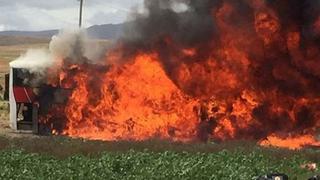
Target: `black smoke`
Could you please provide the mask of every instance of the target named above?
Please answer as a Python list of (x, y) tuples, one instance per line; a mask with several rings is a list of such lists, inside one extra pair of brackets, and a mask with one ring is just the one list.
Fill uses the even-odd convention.
[[(257, 133), (255, 129), (264, 129), (260, 132), (265, 135), (283, 129), (287, 131), (297, 131), (302, 132), (306, 129), (316, 126), (315, 114), (319, 113), (315, 100), (320, 97), (320, 1), (308, 0), (199, 0), (144, 0), (145, 13), (134, 12), (132, 15), (134, 20), (124, 30), (125, 34), (121, 41), (125, 57), (140, 52), (148, 52), (157, 53), (168, 76), (187, 94), (198, 97), (203, 94), (207, 97), (218, 96), (216, 89), (220, 87), (219, 85), (209, 85), (205, 83), (208, 78), (212, 78), (212, 71), (217, 71), (223, 69), (233, 71), (233, 75), (237, 77), (237, 87), (231, 89), (225, 88), (226, 95), (220, 98), (228, 98), (238, 96), (245, 89), (255, 90), (257, 94), (261, 94), (261, 104), (251, 114), (258, 122), (246, 131)], [(228, 60), (219, 53), (226, 47), (226, 37), (240, 37), (240, 41), (231, 46), (248, 55), (249, 63), (247, 70), (242, 70), (237, 59)], [(278, 29), (273, 32), (261, 32), (256, 29), (257, 17), (258, 13), (263, 13), (278, 23)], [(202, 74), (191, 74), (197, 81), (180, 82), (176, 69), (180, 69), (182, 64), (186, 65), (190, 72), (196, 63), (206, 71)], [(204, 61), (212, 57), (219, 65), (217, 69), (211, 69)], [(193, 57), (182, 55), (182, 49), (193, 48), (197, 51)], [(299, 40), (296, 45), (290, 45), (289, 38), (292, 33), (298, 33)], [(180, 2), (189, 8), (179, 13), (172, 7)], [(297, 104), (297, 99), (307, 99), (308, 103), (300, 108)], [(222, 12), (225, 4), (229, 4), (233, 8), (228, 12)], [(262, 37), (269, 35), (271, 40), (268, 44)], [(266, 94), (274, 91), (277, 96), (272, 98)], [(282, 112), (274, 112), (273, 106), (279, 107)], [(289, 116), (290, 112), (294, 112), (295, 117)], [(315, 26), (319, 19), (319, 27)], [(293, 122), (297, 124), (288, 125)]]

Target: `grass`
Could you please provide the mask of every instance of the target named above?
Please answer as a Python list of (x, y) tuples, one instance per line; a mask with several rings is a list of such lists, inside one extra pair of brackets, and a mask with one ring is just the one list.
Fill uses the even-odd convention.
[(299, 151), (292, 151), (284, 149), (270, 148), (263, 148), (256, 146), (254, 142), (239, 141), (216, 144), (191, 143), (189, 144), (157, 140), (138, 142), (123, 141), (117, 142), (89, 141), (58, 136), (40, 137), (29, 137), (11, 138), (0, 135), (0, 175), (0, 179), (37, 179), (220, 179), (251, 179), (256, 176), (272, 172), (279, 172), (288, 174), (291, 179), (306, 179), (320, 172), (312, 172), (300, 168), (301, 165), (309, 162), (320, 163), (319, 150), (315, 150), (307, 149)]
[(53, 156), (34, 154), (19, 150), (4, 150), (0, 151), (0, 166), (1, 170), (0, 175), (0, 179), (218, 179), (240, 179), (248, 180), (258, 176), (272, 172), (277, 172), (286, 173), (292, 179), (306, 179), (315, 174), (304, 169), (300, 169), (300, 165), (309, 161), (298, 155), (288, 158), (279, 159), (265, 154), (260, 150), (256, 149), (249, 153), (241, 149), (238, 149), (233, 151), (225, 150), (209, 153), (174, 152), (174, 151), (155, 152), (147, 150), (141, 151), (131, 150), (124, 152), (104, 152), (96, 157), (85, 156), (80, 154), (71, 156), (63, 159), (59, 159)]
[(257, 146), (255, 142), (249, 141), (232, 141), (220, 143), (204, 143), (194, 142), (186, 143), (165, 141), (156, 139), (145, 141), (118, 141), (114, 142), (94, 140), (77, 139), (61, 136), (32, 136), (10, 137), (4, 135), (0, 136), (0, 150), (13, 149), (22, 149), (28, 153), (34, 153), (51, 156), (54, 156), (62, 159), (70, 156), (77, 155), (94, 156), (106, 151), (111, 152), (126, 152), (132, 149), (136, 151), (143, 151), (147, 149), (153, 152), (161, 152), (170, 151), (175, 152), (206, 153), (212, 153), (219, 152), (226, 149), (230, 151), (236, 150), (240, 147), (245, 151), (249, 153), (259, 147), (260, 152), (268, 156), (276, 157), (280, 159), (285, 158), (290, 158), (296, 155), (302, 155), (306, 160), (320, 162), (320, 155), (319, 157), (320, 150), (304, 149), (305, 150), (294, 151), (286, 149), (276, 148), (264, 148)]

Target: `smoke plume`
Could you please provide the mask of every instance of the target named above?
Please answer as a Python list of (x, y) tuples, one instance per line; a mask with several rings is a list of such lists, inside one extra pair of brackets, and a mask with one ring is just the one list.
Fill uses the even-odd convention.
[(49, 44), (49, 48), (47, 49), (43, 48), (39, 49), (29, 49), (26, 53), (22, 55), (18, 58), (10, 63), (10, 67), (28, 69), (30, 72), (44, 75), (49, 67), (52, 70), (60, 68), (63, 63), (75, 64), (90, 63), (95, 63), (100, 60), (104, 56), (105, 52), (105, 48), (101, 47), (97, 42), (88, 38), (85, 30), (61, 30), (58, 35), (53, 36)]

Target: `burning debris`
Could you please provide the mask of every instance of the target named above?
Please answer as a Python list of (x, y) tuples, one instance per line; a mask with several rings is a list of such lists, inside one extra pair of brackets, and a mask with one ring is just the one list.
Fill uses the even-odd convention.
[[(22, 67), (42, 75), (37, 84), (45, 82), (52, 86), (71, 90), (64, 105), (50, 107), (46, 113), (40, 115), (41, 124), (49, 127), (53, 133), (78, 137), (107, 140), (143, 140), (151, 138), (157, 138), (181, 141), (210, 140), (222, 141), (236, 139), (259, 140), (262, 145), (278, 145), (282, 147), (299, 148), (308, 145), (319, 144), (315, 137), (320, 125), (320, 68), (319, 64), (320, 54), (319, 48), (320, 28), (320, 5), (318, 1), (282, 0), (206, 0), (202, 1), (190, 0), (145, 0), (145, 11), (141, 13), (133, 13), (134, 21), (125, 29), (123, 38), (102, 57), (96, 53), (89, 53), (92, 46), (87, 44), (81, 33), (62, 34), (54, 38), (50, 46), (49, 55), (40, 53), (40, 57), (36, 58), (37, 51), (31, 51), (11, 64), (12, 67)], [(31, 64), (30, 59), (40, 64)]]

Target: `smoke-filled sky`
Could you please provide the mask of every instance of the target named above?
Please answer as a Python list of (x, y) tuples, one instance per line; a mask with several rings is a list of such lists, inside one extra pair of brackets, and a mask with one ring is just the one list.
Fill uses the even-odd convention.
[[(0, 31), (9, 30), (37, 30), (58, 29), (68, 27), (76, 26), (78, 23), (79, 0), (0, 0)], [(127, 19), (128, 13), (133, 8), (138, 8), (142, 6), (142, 0), (84, 0), (84, 20), (83, 22), (84, 26), (89, 26), (97, 24), (120, 23)]]

